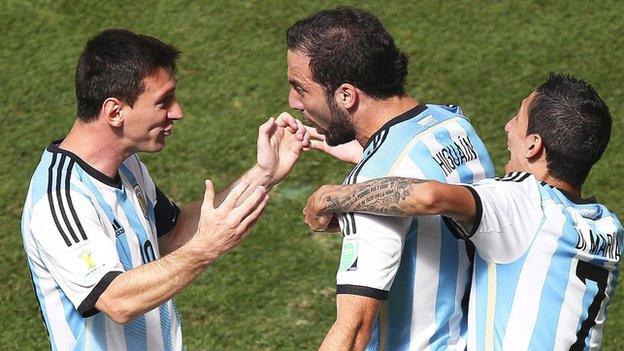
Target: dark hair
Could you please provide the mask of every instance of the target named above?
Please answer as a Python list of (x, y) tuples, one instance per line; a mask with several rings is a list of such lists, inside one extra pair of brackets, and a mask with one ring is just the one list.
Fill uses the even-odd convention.
[(586, 179), (592, 166), (600, 159), (609, 141), (611, 132), (612, 118), (608, 107), (591, 85), (584, 81), (575, 78), (569, 75), (551, 73), (549, 79), (537, 89), (537, 93), (529, 108), (527, 134), (539, 134), (546, 150), (548, 172), (554, 177), (575, 186), (580, 187)]
[(357, 9), (346, 7), (338, 7), (334, 9), (320, 11), (312, 16), (294, 23), (286, 32), (288, 50), (298, 50), (309, 58), (313, 79), (323, 87), (326, 94), (332, 94), (342, 83), (351, 83), (371, 97), (380, 99), (405, 94), (404, 88), (407, 71), (408, 57), (397, 48), (393, 39), (374, 15)]
[(176, 69), (175, 61), (180, 52), (174, 47), (164, 43), (153, 37), (138, 34), (122, 29), (107, 29), (88, 41), (79, 59), (76, 74), (77, 117), (84, 122), (96, 120), (103, 103), (107, 98), (114, 97), (131, 106), (145, 89), (142, 79), (156, 72), (159, 68), (163, 68), (174, 74)]

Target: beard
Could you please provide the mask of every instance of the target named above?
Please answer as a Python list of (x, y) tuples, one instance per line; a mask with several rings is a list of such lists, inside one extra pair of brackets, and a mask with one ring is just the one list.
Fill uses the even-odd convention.
[(330, 146), (335, 146), (349, 142), (355, 139), (356, 134), (355, 129), (347, 114), (340, 109), (333, 97), (326, 96), (329, 112), (328, 125), (327, 129), (323, 131), (326, 143)]

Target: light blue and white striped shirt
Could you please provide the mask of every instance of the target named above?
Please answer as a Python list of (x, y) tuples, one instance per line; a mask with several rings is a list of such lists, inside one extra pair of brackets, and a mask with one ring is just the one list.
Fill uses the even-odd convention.
[(614, 214), (594, 200), (576, 204), (562, 191), (538, 180), (529, 173), (513, 172), (498, 180), (490, 179), (471, 185), (477, 204), (477, 222), (470, 232), (458, 227), (459, 235), (470, 240), (476, 247), (474, 272), (469, 307), (468, 350), (599, 350), (601, 345), (607, 305), (613, 296), (618, 280), (620, 258), (624, 233), (621, 224)]
[(111, 179), (90, 166), (73, 153), (59, 148), (55, 141), (45, 150), (33, 176), (23, 210), (21, 229), (22, 236), (35, 291), (53, 350), (180, 350), (182, 346), (181, 328), (175, 306), (171, 300), (123, 325), (119, 325), (95, 308), (97, 299), (117, 275), (159, 258), (157, 234), (166, 234), (175, 224), (178, 209), (156, 188), (145, 167), (134, 154), (120, 166), (118, 179)]
[[(454, 238), (439, 216), (412, 218), (387, 217), (356, 213), (345, 213), (338, 218), (344, 237), (340, 266), (337, 276), (337, 293), (362, 295), (385, 301), (376, 320), (368, 350), (429, 350), (464, 349), (466, 345), (466, 317), (464, 301), (470, 277), (471, 264), (465, 243)], [(345, 179), (345, 184), (358, 183), (375, 178), (397, 176), (436, 180), (444, 182), (471, 182), (495, 175), (493, 166), (484, 145), (458, 106), (420, 105), (390, 121), (372, 136), (364, 149), (363, 158)]]

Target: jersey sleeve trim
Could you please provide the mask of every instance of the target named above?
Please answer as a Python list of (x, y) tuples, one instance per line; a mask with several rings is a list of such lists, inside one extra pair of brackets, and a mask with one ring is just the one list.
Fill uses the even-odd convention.
[(160, 237), (170, 232), (176, 225), (179, 217), (180, 209), (175, 203), (171, 202), (163, 192), (157, 187), (155, 187), (156, 193), (156, 202), (154, 211), (156, 222), (157, 236)]
[(83, 301), (78, 307), (78, 311), (83, 318), (91, 317), (100, 311), (94, 306), (101, 295), (118, 275), (122, 273), (121, 271), (112, 271), (105, 274)]
[(379, 300), (387, 300), (388, 295), (388, 291), (373, 288), (369, 287), (354, 285), (337, 285), (336, 294), (347, 294), (363, 296), (373, 298)]
[(469, 186), (463, 186), (469, 190), (473, 197), (475, 202), (475, 222), (471, 228), (469, 232), (452, 218), (446, 216), (442, 216), (443, 221), (447, 226), (453, 235), (458, 239), (467, 240), (471, 238), (476, 232), (481, 222), (482, 217), (483, 213), (483, 207), (482, 202), (480, 197), (475, 189)]

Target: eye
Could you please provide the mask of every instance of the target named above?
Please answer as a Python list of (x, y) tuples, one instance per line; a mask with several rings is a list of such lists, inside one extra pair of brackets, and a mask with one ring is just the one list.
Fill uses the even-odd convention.
[(175, 97), (175, 94), (169, 94), (164, 97), (157, 103), (156, 107), (160, 109), (160, 108), (164, 108), (169, 106), (171, 104)]

